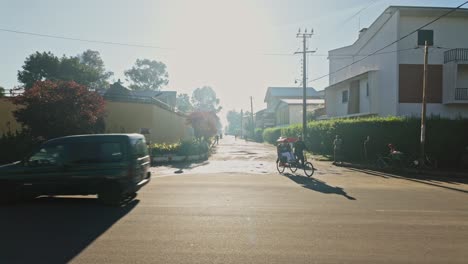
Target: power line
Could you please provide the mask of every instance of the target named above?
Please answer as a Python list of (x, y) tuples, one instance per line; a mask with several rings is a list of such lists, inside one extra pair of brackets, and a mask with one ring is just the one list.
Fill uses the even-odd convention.
[(366, 6), (362, 8), (357, 12), (348, 18), (347, 19), (343, 20), (343, 24), (351, 20), (362, 13), (362, 12), (378, 2), (382, 0), (375, 0), (373, 1)]
[(468, 3), (468, 1), (465, 1), (465, 2), (458, 6), (445, 13), (431, 21), (416, 29), (407, 34), (400, 38), (395, 41), (392, 42), (364, 57), (348, 65), (342, 67), (336, 70), (335, 71), (311, 80), (308, 82), (313, 82), (321, 79), (336, 73), (351, 66), (364, 60), (368, 58), (398, 42), (406, 38), (424, 28), (434, 23), (444, 17), (454, 12), (459, 9), (463, 6)]
[(55, 35), (42, 34), (30, 32), (14, 30), (2, 28), (0, 28), (0, 31), (19, 34), (35, 36), (49, 38), (60, 39), (64, 40), (77, 41), (91, 43), (95, 43), (111, 45), (124, 46), (132, 47), (145, 48), (158, 49), (171, 50), (171, 48), (168, 48), (150, 45), (135, 44), (118, 42), (104, 41), (85, 39), (79, 38), (75, 38), (63, 36)]

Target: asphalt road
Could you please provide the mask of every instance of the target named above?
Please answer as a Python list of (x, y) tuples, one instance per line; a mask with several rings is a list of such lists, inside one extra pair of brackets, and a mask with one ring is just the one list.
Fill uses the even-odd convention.
[(235, 139), (229, 137), (221, 140), (216, 152), (208, 161), (197, 164), (155, 167), (153, 171), (154, 177), (151, 183), (141, 190), (136, 200), (121, 208), (110, 208), (99, 205), (93, 197), (53, 198), (40, 198), (30, 203), (0, 208), (0, 263), (260, 263), (468, 263), (468, 181), (460, 178), (428, 177), (405, 178), (389, 174), (353, 170), (333, 166), (327, 162), (313, 162), (319, 169), (312, 178), (306, 178), (301, 173), (281, 175), (276, 172), (274, 147)]

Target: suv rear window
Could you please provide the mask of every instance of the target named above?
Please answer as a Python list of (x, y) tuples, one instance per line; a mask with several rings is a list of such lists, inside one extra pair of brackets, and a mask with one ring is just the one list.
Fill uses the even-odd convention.
[(132, 143), (133, 152), (140, 158), (149, 155), (148, 150), (145, 139), (141, 138), (139, 139), (132, 139), (131, 143)]

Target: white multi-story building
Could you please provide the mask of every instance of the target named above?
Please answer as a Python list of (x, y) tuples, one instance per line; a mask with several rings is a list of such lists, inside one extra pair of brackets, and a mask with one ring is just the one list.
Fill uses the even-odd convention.
[[(378, 17), (370, 27), (361, 30), (357, 41), (352, 45), (329, 51), (330, 86), (325, 89), (326, 113), (329, 118), (372, 115), (385, 116), (421, 116), (424, 52), (423, 44), (427, 41), (430, 46), (428, 60), (428, 84), (426, 92), (428, 116), (434, 115), (448, 118), (468, 117), (468, 9), (459, 9), (443, 17), (413, 34), (409, 34), (424, 25), (449, 12), (452, 8), (390, 6)], [(367, 56), (394, 42), (395, 43), (371, 56)]]

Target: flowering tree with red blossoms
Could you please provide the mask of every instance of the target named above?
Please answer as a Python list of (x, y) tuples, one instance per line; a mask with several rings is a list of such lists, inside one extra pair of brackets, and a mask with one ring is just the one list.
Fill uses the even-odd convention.
[(41, 137), (48, 139), (62, 136), (78, 134), (99, 133), (104, 131), (104, 99), (98, 94), (90, 91), (84, 86), (71, 81), (39, 81), (21, 95), (17, 96), (13, 99), (14, 103), (19, 106), (18, 110), (14, 111), (15, 118), (35, 137)]
[(195, 139), (196, 138), (200, 140), (203, 138), (206, 140), (216, 135), (217, 131), (217, 123), (219, 122), (219, 118), (217, 116), (214, 112), (193, 112), (187, 116), (187, 120), (189, 124), (193, 127)]

